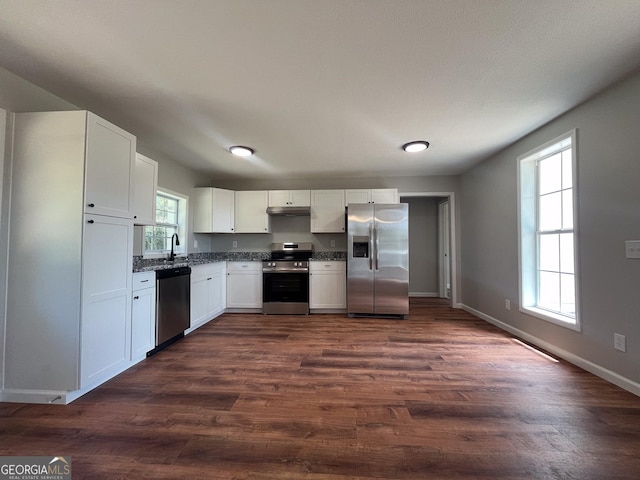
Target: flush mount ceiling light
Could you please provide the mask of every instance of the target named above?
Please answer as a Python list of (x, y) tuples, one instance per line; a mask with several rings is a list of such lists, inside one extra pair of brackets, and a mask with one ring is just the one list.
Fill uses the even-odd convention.
[(229, 147), (229, 152), (236, 156), (245, 157), (253, 155), (255, 151), (251, 148), (250, 147), (235, 145), (237, 146), (233, 146)]
[(429, 146), (429, 142), (425, 141), (413, 141), (403, 145), (402, 148), (405, 152), (411, 153), (415, 153), (420, 152), (426, 150)]

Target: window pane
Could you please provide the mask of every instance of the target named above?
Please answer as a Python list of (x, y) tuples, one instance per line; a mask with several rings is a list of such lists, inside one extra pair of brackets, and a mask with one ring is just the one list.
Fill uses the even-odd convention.
[(560, 235), (556, 234), (550, 235), (541, 235), (539, 238), (539, 270), (547, 270), (555, 272), (559, 271), (560, 261), (560, 252), (559, 239)]
[(539, 222), (538, 227), (540, 231), (560, 230), (562, 223), (562, 192), (555, 193), (549, 194), (540, 197), (539, 202)]
[(560, 190), (562, 187), (562, 169), (561, 154), (558, 153), (539, 162), (539, 192), (541, 195)]
[(570, 274), (561, 274), (561, 303), (560, 312), (566, 315), (575, 316), (575, 276)]
[(538, 299), (538, 307), (558, 312), (560, 311), (560, 274), (549, 272), (539, 272)]
[(562, 229), (573, 229), (573, 189), (569, 189), (562, 192)]
[(575, 273), (574, 266), (574, 237), (573, 233), (565, 233), (560, 235), (560, 272), (572, 274)]
[(562, 152), (562, 189), (572, 188), (573, 184), (572, 171), (572, 150), (571, 148)]

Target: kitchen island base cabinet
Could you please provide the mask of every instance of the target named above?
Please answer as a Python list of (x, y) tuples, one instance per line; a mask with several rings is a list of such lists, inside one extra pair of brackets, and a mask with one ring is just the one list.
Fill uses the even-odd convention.
[(231, 261), (227, 263), (227, 307), (226, 311), (232, 313), (239, 313), (243, 312), (258, 313), (262, 311), (262, 262), (257, 261), (237, 262)]
[(224, 261), (214, 263), (192, 266), (191, 279), (191, 319), (190, 328), (184, 332), (188, 334), (224, 312), (226, 300), (226, 265)]
[(342, 261), (311, 261), (309, 264), (309, 303), (310, 313), (341, 313), (346, 312), (347, 305), (346, 298), (346, 262)]

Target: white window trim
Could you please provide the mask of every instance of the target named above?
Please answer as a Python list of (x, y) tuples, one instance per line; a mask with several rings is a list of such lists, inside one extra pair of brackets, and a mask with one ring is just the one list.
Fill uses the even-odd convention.
[[(179, 199), (179, 220), (181, 217), (184, 221), (178, 224), (178, 233), (181, 244), (176, 250), (176, 253), (181, 256), (184, 256), (188, 255), (187, 243), (188, 221), (189, 204), (188, 206), (189, 197), (187, 195), (164, 188), (158, 187), (157, 194), (161, 194)], [(142, 246), (143, 250), (143, 258), (148, 259), (166, 258), (170, 251), (168, 250), (161, 252), (148, 252), (144, 250), (145, 241), (143, 232)]]
[[(523, 313), (572, 330), (581, 331), (580, 308), (579, 267), (579, 220), (578, 211), (579, 207), (578, 170), (578, 155), (577, 128), (566, 133), (524, 154), (517, 157), (518, 177), (517, 187), (518, 211), (518, 248), (519, 270), (519, 310)], [(557, 313), (539, 308), (535, 304), (535, 298), (537, 286), (537, 278), (536, 271), (537, 261), (536, 230), (535, 232), (537, 210), (536, 185), (537, 179), (535, 163), (541, 158), (548, 156), (550, 148), (566, 139), (570, 139), (572, 148), (572, 173), (574, 260), (575, 290), (575, 318), (568, 317)]]

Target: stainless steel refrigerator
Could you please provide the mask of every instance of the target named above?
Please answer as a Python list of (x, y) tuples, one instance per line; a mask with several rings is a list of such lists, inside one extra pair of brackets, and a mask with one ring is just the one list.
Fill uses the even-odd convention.
[(348, 313), (350, 317), (361, 315), (400, 317), (407, 318), (409, 311), (408, 286), (409, 278), (408, 241), (408, 204), (349, 204), (347, 208), (348, 222), (348, 248), (347, 281)]

